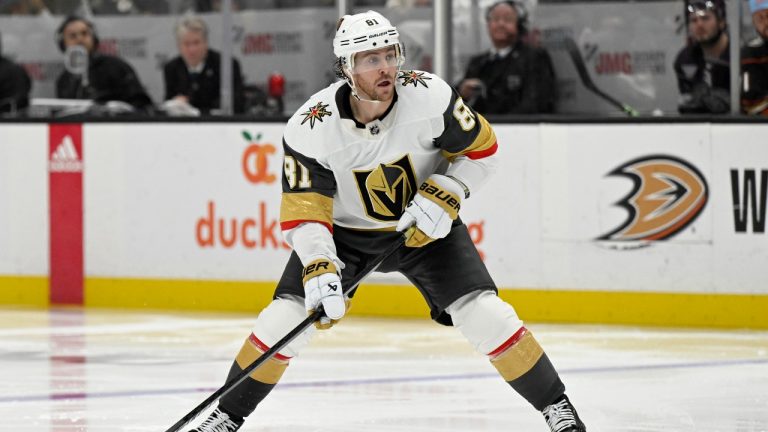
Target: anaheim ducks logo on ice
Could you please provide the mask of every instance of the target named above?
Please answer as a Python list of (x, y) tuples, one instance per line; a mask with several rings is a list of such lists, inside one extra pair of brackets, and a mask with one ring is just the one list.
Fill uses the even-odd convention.
[(382, 164), (371, 170), (353, 171), (357, 186), (367, 215), (373, 219), (380, 221), (398, 221), (407, 204), (412, 198), (416, 189), (416, 180), (412, 163), (408, 154), (395, 161), (386, 164)]
[(314, 106), (309, 108), (308, 111), (301, 114), (304, 118), (301, 123), (302, 125), (309, 121), (310, 127), (312, 130), (316, 121), (322, 122), (324, 116), (331, 116), (332, 112), (325, 109), (330, 105), (321, 103), (323, 102), (319, 102)]
[(617, 204), (629, 212), (628, 219), (618, 228), (602, 236), (598, 240), (629, 242), (644, 242), (667, 239), (677, 234), (694, 221), (703, 210), (708, 200), (708, 186), (705, 179), (699, 170), (688, 162), (672, 156), (662, 155), (653, 155), (633, 160), (613, 170), (607, 175), (629, 177), (634, 183), (633, 190)]

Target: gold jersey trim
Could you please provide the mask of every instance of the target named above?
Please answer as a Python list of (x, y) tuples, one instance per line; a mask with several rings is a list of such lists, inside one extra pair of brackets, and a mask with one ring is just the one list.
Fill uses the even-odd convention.
[(490, 149), (496, 142), (496, 136), (491, 126), (485, 118), (481, 114), (476, 114), (480, 124), (480, 130), (477, 137), (475, 139), (471, 144), (459, 152), (453, 153), (443, 150), (442, 153), (444, 157), (453, 162), (456, 157), (474, 152), (481, 152)]
[(316, 221), (324, 223), (329, 226), (333, 226), (333, 199), (324, 195), (314, 192), (291, 192), (282, 194), (280, 217), (281, 225), (292, 222), (299, 221)]

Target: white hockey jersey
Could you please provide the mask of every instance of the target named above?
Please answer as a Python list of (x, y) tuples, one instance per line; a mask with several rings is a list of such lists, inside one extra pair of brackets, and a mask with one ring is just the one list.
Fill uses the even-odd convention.
[(495, 135), (486, 120), (467, 106), (451, 87), (437, 76), (422, 71), (399, 71), (395, 85), (396, 90), (395, 101), (383, 116), (367, 124), (358, 123), (351, 114), (349, 86), (343, 80), (333, 84), (312, 96), (288, 121), (283, 138), (284, 151), (283, 194), (281, 208), (281, 227), (288, 242), (297, 250), (291, 231), (314, 222), (321, 224), (332, 234), (333, 225), (360, 230), (392, 230), (421, 183), (433, 173), (449, 174), (465, 185), (465, 195), (477, 188), (490, 171), (497, 147)]

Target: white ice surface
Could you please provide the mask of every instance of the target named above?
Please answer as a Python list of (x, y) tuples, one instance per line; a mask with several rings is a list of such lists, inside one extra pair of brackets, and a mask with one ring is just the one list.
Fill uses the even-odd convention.
[[(220, 386), (254, 319), (246, 315), (172, 314), (87, 310), (43, 311), (8, 309), (0, 311), (0, 431), (164, 431)], [(403, 432), (502, 431), (541, 432), (548, 430), (540, 415), (504, 383), (484, 357), (474, 353), (458, 332), (424, 320), (382, 320), (351, 317), (329, 332), (321, 332), (307, 349), (292, 362), (280, 384), (247, 421), (243, 431), (278, 432)], [(768, 432), (768, 332), (682, 330), (576, 325), (529, 325), (561, 374), (568, 393), (591, 432), (697, 431), (738, 432)]]

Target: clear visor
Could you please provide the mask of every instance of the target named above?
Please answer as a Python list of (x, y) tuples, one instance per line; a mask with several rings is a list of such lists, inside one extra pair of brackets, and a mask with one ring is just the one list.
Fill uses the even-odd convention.
[(399, 45), (392, 45), (384, 48), (365, 51), (353, 54), (350, 71), (354, 74), (360, 74), (376, 70), (391, 68), (398, 68), (402, 65), (404, 60)]

